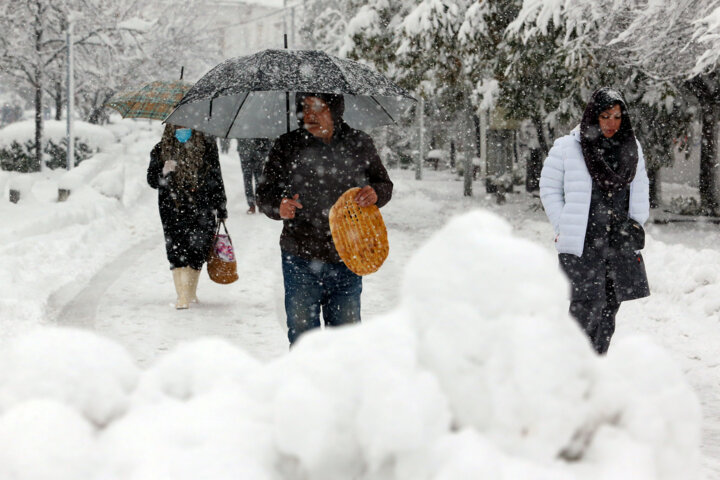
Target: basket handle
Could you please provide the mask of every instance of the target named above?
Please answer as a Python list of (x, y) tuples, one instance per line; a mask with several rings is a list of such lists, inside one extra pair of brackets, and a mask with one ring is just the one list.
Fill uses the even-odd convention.
[(232, 241), (225, 223), (225, 220), (220, 220), (217, 225), (215, 234), (217, 237), (218, 233), (219, 235), (221, 224), (226, 234), (231, 245), (232, 245)]

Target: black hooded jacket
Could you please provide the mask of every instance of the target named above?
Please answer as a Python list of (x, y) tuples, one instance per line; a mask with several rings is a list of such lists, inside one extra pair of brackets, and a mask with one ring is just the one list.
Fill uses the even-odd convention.
[(166, 243), (166, 252), (172, 268), (189, 266), (199, 270), (204, 263), (214, 235), (216, 226), (216, 218), (227, 219), (226, 198), (216, 142), (207, 139), (204, 157), (204, 168), (200, 171), (201, 177), (197, 190), (180, 195), (173, 191), (172, 184), (175, 174), (171, 172), (166, 176), (162, 175), (163, 163), (161, 156), (161, 144), (157, 144), (150, 153), (151, 158), (147, 172), (147, 182), (153, 188), (158, 190), (158, 205)]
[(353, 129), (343, 122), (339, 122), (339, 128), (335, 129), (331, 142), (327, 144), (302, 128), (280, 136), (271, 149), (257, 192), (258, 203), (262, 212), (272, 219), (280, 220), (279, 208), (282, 198), (292, 198), (296, 193), (303, 208), (296, 211), (294, 220), (285, 220), (280, 242), (283, 251), (308, 259), (314, 259), (326, 262), (340, 262), (330, 231), (328, 216), (330, 209), (341, 195), (350, 188), (370, 185), (378, 195), (377, 207), (383, 207), (391, 198), (393, 185), (370, 137), (363, 132)]
[[(602, 189), (606, 191), (617, 191), (627, 188), (635, 175), (638, 162), (638, 148), (627, 106), (619, 91), (604, 86), (594, 92), (583, 114), (580, 126), (581, 140), (581, 147), (587, 168), (595, 183)], [(620, 106), (622, 117), (620, 128), (611, 139), (606, 139), (602, 133), (599, 124), (599, 115), (604, 111), (613, 107), (615, 104)]]

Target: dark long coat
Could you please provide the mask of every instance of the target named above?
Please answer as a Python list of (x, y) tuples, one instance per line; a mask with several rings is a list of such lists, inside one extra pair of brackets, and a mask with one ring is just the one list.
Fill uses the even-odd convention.
[(593, 181), (592, 195), (588, 223), (582, 257), (571, 254), (559, 254), (560, 263), (571, 283), (573, 301), (591, 301), (606, 300), (606, 282), (611, 281), (617, 302), (646, 297), (650, 294), (646, 272), (642, 255), (634, 251), (626, 242), (626, 238), (622, 233), (622, 223), (628, 215), (629, 188), (611, 193), (601, 190)]
[(299, 194), (299, 200), (304, 208), (296, 210), (296, 217), (291, 220), (285, 220), (280, 242), (281, 250), (307, 259), (333, 263), (341, 262), (333, 242), (328, 220), (329, 210), (346, 189), (371, 185), (379, 197), (376, 206), (381, 207), (389, 201), (392, 194), (393, 184), (377, 153), (372, 139), (363, 132), (353, 129), (344, 123), (339, 123), (330, 143), (326, 144), (302, 128), (280, 136), (271, 149), (257, 192), (258, 201), (261, 211), (271, 218), (280, 220), (279, 207), (282, 198)]
[(173, 269), (188, 266), (200, 270), (207, 257), (217, 225), (216, 217), (222, 219), (227, 218), (226, 199), (217, 146), (214, 141), (206, 140), (204, 159), (204, 166), (200, 169), (198, 187), (195, 191), (176, 194), (172, 187), (173, 177), (172, 171), (166, 177), (162, 175), (163, 164), (159, 142), (151, 152), (151, 158), (147, 173), (148, 184), (153, 188), (158, 189), (159, 210), (165, 238), (167, 257)]

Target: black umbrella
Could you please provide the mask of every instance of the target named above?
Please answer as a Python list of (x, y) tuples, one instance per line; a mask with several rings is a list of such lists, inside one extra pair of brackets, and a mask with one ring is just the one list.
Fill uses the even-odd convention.
[(414, 99), (404, 90), (379, 73), (360, 63), (332, 56), (322, 51), (278, 50), (269, 49), (248, 56), (229, 59), (213, 68), (192, 87), (165, 121), (172, 124), (191, 128), (220, 137), (231, 138), (273, 138), (299, 127), (287, 98), (294, 97), (294, 92), (309, 92), (343, 94), (345, 98), (345, 121), (355, 128), (364, 129), (394, 123)]

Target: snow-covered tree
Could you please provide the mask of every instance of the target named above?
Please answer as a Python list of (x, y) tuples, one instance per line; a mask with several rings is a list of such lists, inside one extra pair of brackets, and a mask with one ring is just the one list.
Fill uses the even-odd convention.
[(483, 104), (485, 108), (494, 105), (499, 92), (494, 86), (499, 86), (495, 77), (501, 57), (506, 27), (513, 21), (519, 11), (521, 0), (484, 0), (472, 4), (465, 13), (465, 17), (459, 32), (460, 45), (466, 71), (473, 85), (476, 106)]
[(720, 4), (715, 9), (710, 11), (708, 15), (700, 18), (694, 22), (697, 27), (692, 39), (698, 44), (702, 52), (696, 62), (693, 72), (695, 74), (700, 75), (706, 72), (717, 70), (720, 65)]
[(32, 91), (34, 95), (36, 132), (35, 137), (35, 158), (33, 169), (40, 169), (42, 154), (43, 116), (43, 93), (48, 92), (61, 98), (55, 102), (61, 105), (64, 81), (66, 46), (66, 33), (69, 20), (73, 22), (75, 48), (77, 52), (76, 59), (76, 77), (82, 79), (86, 78), (85, 67), (89, 58), (99, 50), (112, 49), (111, 34), (117, 27), (117, 8), (121, 3), (111, 0), (0, 0), (0, 28), (4, 32), (0, 39), (0, 67), (3, 77), (18, 89)]
[(66, 36), (68, 21), (72, 19), (75, 57), (76, 105), (90, 121), (98, 121), (103, 114), (103, 106), (116, 91), (154, 80), (178, 78), (183, 65), (197, 77), (219, 60), (219, 45), (209, 27), (211, 20), (207, 15), (197, 15), (203, 11), (200, 0), (188, 0), (179, 4), (172, 2), (143, 2), (139, 0), (0, 0), (0, 66), (1, 76), (18, 90), (33, 91), (36, 116), (35, 157), (34, 169), (39, 169), (41, 165), (44, 93), (48, 93), (55, 101), (58, 118), (65, 100)]
[(718, 212), (720, 205), (718, 200), (716, 180), (718, 173), (717, 126), (720, 111), (720, 79), (717, 68), (717, 53), (713, 47), (717, 47), (718, 0), (657, 0), (646, 5), (637, 5), (633, 12), (633, 22), (611, 43), (618, 45), (627, 63), (640, 69), (650, 77), (663, 81), (668, 81), (688, 90), (696, 97), (702, 129), (700, 158), (699, 189), (702, 210), (707, 213)]
[[(585, 0), (578, 0), (573, 2), (525, 0), (516, 20), (508, 28), (508, 38), (520, 38), (527, 47), (560, 29), (561, 34), (555, 36), (556, 54), (545, 57), (538, 67), (562, 59), (563, 64), (554, 66), (545, 72), (552, 78), (552, 73), (565, 72), (565, 76), (542, 97), (546, 100), (558, 94), (559, 107), (553, 114), (566, 119), (574, 117), (578, 119), (588, 95), (594, 89), (602, 85), (614, 86), (625, 92), (630, 108), (634, 111), (635, 127), (644, 144), (652, 186), (652, 204), (657, 204), (658, 186), (657, 177), (660, 167), (672, 164), (673, 139), (681, 137), (689, 130), (692, 110), (688, 108), (686, 90), (681, 87), (686, 81), (674, 82), (677, 77), (657, 73), (669, 66), (675, 57), (669, 53), (678, 50), (670, 45), (660, 47), (650, 38), (639, 34), (647, 26), (651, 17), (659, 26), (664, 24), (659, 15), (658, 7), (663, 4), (665, 9), (672, 9), (672, 2), (665, 0), (651, 2), (618, 0), (602, 3)], [(645, 52), (642, 56), (647, 60), (647, 55), (664, 53), (668, 58), (662, 60), (666, 65), (648, 69), (636, 56), (641, 49)], [(533, 49), (529, 48), (524, 55), (532, 57)], [(695, 61), (688, 60), (688, 67)], [(543, 85), (553, 85), (551, 81)]]
[[(393, 2), (386, 0), (369, 0), (366, 4), (359, 8), (353, 17), (348, 21), (346, 35), (343, 46), (340, 51), (341, 55), (369, 64), (379, 71), (384, 73), (399, 83), (403, 83), (397, 72), (396, 57), (398, 28), (404, 17), (411, 10), (411, 5), (407, 2)], [(411, 89), (411, 85), (403, 85)]]
[(348, 37), (346, 33), (348, 27), (348, 23), (367, 2), (356, 0), (330, 0), (328, 1), (317, 1), (305, 3), (298, 11), (299, 25), (299, 32), (302, 44), (308, 48), (322, 50), (330, 54), (344, 56), (343, 50), (347, 48)]
[[(550, 19), (565, 17), (567, 31), (572, 34), (565, 39), (565, 45), (581, 45), (590, 49), (575, 49), (580, 57), (609, 53), (614, 56), (616, 62), (631, 71), (639, 71), (647, 78), (649, 85), (672, 84), (675, 92), (689, 91), (696, 98), (702, 130), (699, 177), (701, 206), (706, 213), (718, 210), (718, 200), (716, 192), (717, 162), (716, 129), (720, 105), (720, 78), (717, 73), (717, 55), (714, 49), (717, 45), (718, 0), (671, 0), (594, 2), (590, 0), (579, 0), (566, 3), (556, 0), (543, 3), (536, 0), (525, 0), (524, 18), (535, 18), (536, 28), (542, 28)], [(599, 19), (603, 28), (587, 29), (587, 25)]]
[[(174, 80), (179, 78), (183, 66), (185, 79), (196, 79), (221, 60), (220, 42), (216, 31), (212, 27), (213, 18), (205, 13), (204, 5), (201, 0), (188, 0), (181, 3), (167, 1), (163, 2), (138, 3), (137, 8), (125, 8), (117, 14), (118, 21), (112, 33), (112, 47), (103, 51), (97, 50), (92, 62), (92, 68), (87, 69), (86, 82), (77, 89), (83, 99), (81, 107), (89, 121), (98, 122), (108, 111), (103, 106), (116, 91), (131, 89), (141, 84), (156, 80)], [(125, 3), (114, 0), (107, 0), (125, 7)]]
[(54, 65), (64, 46), (61, 36), (63, 20), (65, 16), (65, 5), (63, 1), (35, 0), (3, 0), (0, 4), (0, 29), (3, 33), (0, 37), (0, 66), (4, 77), (15, 85), (34, 91), (36, 132), (35, 139), (35, 163), (32, 167), (35, 171), (40, 169), (42, 154), (42, 137), (43, 119), (42, 115), (43, 93), (46, 82), (46, 70)]
[(532, 120), (540, 147), (544, 152), (548, 150), (544, 126), (549, 115), (557, 111), (575, 83), (573, 77), (564, 64), (564, 52), (557, 47), (557, 39), (562, 33), (562, 28), (551, 26), (540, 34), (525, 38), (507, 29), (517, 17), (522, 5), (521, 0), (487, 0), (474, 4), (468, 11), (461, 33), (462, 44), (466, 53), (467, 67), (476, 86), (476, 95), (479, 99), (492, 79), (499, 87), (494, 101), (485, 103), (497, 104), (511, 120)]

